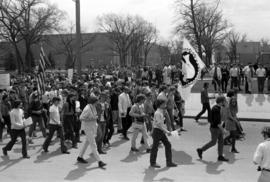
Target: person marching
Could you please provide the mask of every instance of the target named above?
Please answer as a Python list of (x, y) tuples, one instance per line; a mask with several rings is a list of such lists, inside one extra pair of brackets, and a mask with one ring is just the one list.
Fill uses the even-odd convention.
[(236, 148), (235, 146), (237, 135), (237, 127), (239, 120), (238, 122), (237, 116), (238, 110), (238, 106), (236, 97), (232, 97), (229, 101), (228, 106), (224, 107), (225, 121), (225, 129), (230, 132), (230, 135), (224, 139), (224, 143), (226, 143), (228, 144), (231, 138), (231, 146), (232, 144), (231, 152), (234, 153), (239, 153)]
[(91, 96), (89, 98), (88, 104), (89, 103), (84, 109), (81, 115), (80, 116), (80, 120), (84, 123), (86, 138), (84, 143), (82, 147), (78, 157), (77, 160), (80, 163), (88, 163), (83, 157), (84, 153), (85, 153), (88, 146), (90, 145), (92, 152), (92, 153), (94, 157), (98, 162), (99, 167), (102, 168), (107, 165), (102, 161), (101, 160), (97, 150), (97, 147), (95, 139), (97, 135), (97, 128), (98, 126), (97, 121), (98, 117), (96, 109), (96, 105), (98, 102), (98, 98)]
[(63, 132), (63, 128), (60, 119), (59, 104), (61, 100), (59, 97), (54, 97), (52, 100), (52, 104), (49, 109), (49, 114), (50, 118), (49, 123), (48, 129), (49, 127), (49, 134), (44, 142), (43, 147), (44, 152), (48, 153), (48, 148), (52, 139), (52, 138), (54, 134), (56, 130), (60, 139), (61, 149), (61, 150), (63, 154), (69, 154), (68, 150), (67, 152), (67, 147), (65, 146), (65, 142)]
[(211, 113), (211, 109), (209, 99), (214, 99), (214, 97), (209, 97), (208, 93), (209, 83), (205, 82), (203, 86), (203, 90), (201, 92), (201, 102), (203, 107), (201, 112), (195, 117), (195, 122), (196, 120), (197, 124), (200, 118), (205, 112), (207, 109), (208, 117), (208, 122), (210, 122)]
[(17, 138), (20, 136), (22, 143), (22, 152), (23, 158), (27, 158), (26, 159), (30, 158), (27, 154), (27, 149), (26, 136), (25, 129), (26, 127), (24, 123), (24, 111), (20, 108), (22, 108), (22, 102), (18, 100), (17, 99), (14, 103), (14, 107), (11, 111), (10, 113), (11, 125), (11, 141), (3, 148), (2, 149), (4, 155), (7, 156), (9, 150), (10, 152), (16, 142)]
[(222, 96), (219, 96), (216, 100), (216, 105), (214, 106), (213, 107), (211, 111), (211, 124), (210, 128), (211, 136), (211, 141), (206, 144), (201, 148), (198, 148), (197, 151), (199, 158), (202, 159), (202, 156), (203, 152), (216, 145), (216, 144), (218, 140), (218, 161), (223, 161), (227, 162), (228, 160), (223, 155), (223, 145), (224, 147), (223, 136), (224, 130), (222, 126), (221, 119), (221, 108), (224, 107), (226, 99)]
[(146, 117), (146, 115), (142, 109), (141, 105), (143, 104), (145, 100), (145, 96), (141, 94), (140, 94), (136, 97), (136, 101), (134, 105), (133, 105), (129, 114), (133, 118), (133, 122), (132, 126), (134, 131), (133, 136), (131, 142), (131, 150), (132, 152), (136, 152), (140, 151), (136, 148), (136, 140), (138, 136), (139, 132), (141, 132), (143, 137), (144, 143), (147, 149), (146, 152), (149, 153), (150, 153), (150, 147), (147, 141), (148, 136), (147, 135), (147, 131), (145, 123)]
[(71, 140), (72, 142), (72, 148), (77, 148), (77, 141), (75, 136), (74, 123), (76, 122), (76, 118), (75, 116), (76, 112), (75, 107), (75, 95), (71, 94), (69, 94), (67, 98), (67, 101), (64, 103), (62, 112), (63, 116), (63, 123), (65, 135), (65, 140)]
[(106, 95), (105, 93), (101, 93), (100, 97), (100, 101), (97, 103), (96, 108), (98, 116), (98, 125), (96, 141), (99, 154), (106, 154), (105, 150), (104, 152), (103, 149), (103, 141), (105, 136), (106, 128), (106, 123), (109, 118), (108, 114), (109, 115), (108, 111), (109, 107), (107, 102), (106, 101)]
[(261, 174), (258, 180), (258, 182), (269, 182), (270, 178), (270, 127), (264, 127), (262, 131), (262, 134), (265, 141), (259, 144), (254, 154), (253, 161), (255, 165), (259, 165), (258, 170), (259, 171), (261, 171)]
[(122, 121), (123, 131), (122, 129), (123, 136), (125, 140), (129, 140), (129, 138), (127, 136), (127, 132), (130, 127), (132, 123), (131, 119), (129, 115), (129, 112), (132, 105), (130, 97), (128, 93), (129, 91), (128, 87), (124, 87), (123, 90), (123, 92), (119, 95), (118, 104), (119, 111), (120, 117)]
[(164, 100), (160, 100), (158, 99), (156, 103), (158, 109), (157, 110), (154, 115), (153, 130), (152, 136), (153, 140), (153, 143), (150, 156), (150, 166), (154, 168), (160, 168), (160, 167), (156, 162), (157, 154), (160, 141), (164, 144), (165, 148), (165, 152), (166, 158), (167, 167), (175, 167), (178, 165), (172, 162), (172, 157), (171, 144), (168, 139), (166, 135), (166, 134), (170, 136), (171, 134), (170, 130), (169, 132), (168, 130), (165, 123), (164, 124), (165, 120), (164, 112), (166, 109), (166, 101)]

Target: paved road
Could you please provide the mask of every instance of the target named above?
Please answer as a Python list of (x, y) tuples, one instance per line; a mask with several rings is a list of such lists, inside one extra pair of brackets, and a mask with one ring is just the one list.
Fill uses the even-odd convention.
[[(8, 158), (1, 155), (0, 162), (0, 179), (4, 182), (14, 181), (27, 182), (36, 182), (40, 181), (44, 182), (65, 181), (109, 182), (148, 182), (152, 181), (171, 182), (180, 182), (178, 181), (188, 182), (254, 182), (259, 174), (256, 172), (256, 168), (252, 163), (252, 155), (257, 145), (262, 139), (260, 133), (261, 128), (268, 123), (253, 123), (251, 122), (243, 123), (244, 128), (247, 133), (246, 140), (237, 143), (238, 149), (241, 153), (236, 155), (229, 153), (229, 148), (225, 148), (225, 155), (230, 159), (230, 163), (225, 163), (217, 162), (217, 151), (215, 147), (206, 152), (202, 161), (198, 160), (195, 149), (208, 141), (209, 137), (208, 124), (197, 125), (191, 120), (185, 120), (185, 127), (189, 130), (181, 135), (180, 139), (171, 139), (173, 150), (173, 157), (175, 162), (180, 165), (176, 168), (165, 168), (165, 159), (164, 148), (161, 148), (158, 154), (158, 162), (163, 168), (155, 170), (149, 167), (149, 155), (142, 152), (135, 154), (129, 153), (130, 146), (130, 142), (125, 142), (120, 139), (118, 135), (114, 136), (111, 149), (108, 150), (108, 154), (101, 157), (109, 164), (105, 170), (97, 168), (97, 163), (92, 160), (89, 155), (85, 156), (90, 163), (85, 165), (77, 165), (76, 160), (78, 150), (72, 148), (70, 155), (62, 155), (59, 150), (59, 143), (56, 143), (49, 147), (50, 153), (48, 154), (41, 153), (41, 146), (44, 139), (40, 138), (34, 140), (35, 144), (29, 146), (29, 153), (32, 159), (26, 160), (20, 159), (20, 145), (16, 145)], [(4, 143), (8, 142), (5, 139)], [(89, 148), (87, 153), (90, 153)]]

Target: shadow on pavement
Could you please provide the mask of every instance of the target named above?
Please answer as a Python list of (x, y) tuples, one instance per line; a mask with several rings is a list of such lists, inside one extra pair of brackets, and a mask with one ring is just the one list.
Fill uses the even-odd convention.
[(173, 156), (173, 161), (177, 163), (177, 164), (186, 165), (193, 165), (194, 163), (192, 161), (192, 157), (190, 155), (183, 151), (175, 151), (173, 148), (172, 152)]
[(139, 158), (143, 155), (147, 153), (142, 153), (142, 149), (145, 147), (141, 147), (139, 148), (140, 152), (134, 152), (130, 151), (128, 156), (120, 161), (124, 162), (129, 163), (136, 161), (138, 161), (138, 157)]
[(112, 148), (115, 148), (127, 142), (129, 142), (129, 141), (121, 139), (117, 141), (114, 141), (113, 144), (112, 142), (110, 147)]
[(169, 168), (167, 167), (165, 167), (161, 169), (154, 169), (156, 168), (148, 167), (150, 168), (146, 169), (144, 173), (145, 173), (145, 175), (143, 181), (144, 182), (160, 181), (161, 182), (174, 182), (174, 180), (169, 178), (167, 178), (155, 179), (155, 178), (159, 173), (169, 170)]
[(218, 170), (219, 166), (223, 163), (219, 161), (215, 162), (210, 161), (198, 160), (199, 161), (206, 165), (206, 172), (209, 174), (214, 175), (218, 175), (225, 171), (224, 169)]
[(73, 181), (77, 180), (82, 177), (88, 172), (96, 169), (101, 169), (97, 166), (99, 165), (96, 163), (96, 167), (88, 168), (95, 162), (97, 161), (93, 158), (91, 158), (91, 159), (87, 161), (89, 162), (86, 164), (82, 164), (76, 163), (77, 168), (69, 172), (67, 176), (64, 179), (64, 180)]
[(61, 148), (57, 149), (56, 151), (46, 153), (42, 151), (40, 154), (39, 156), (38, 154), (36, 161), (35, 159), (34, 163), (40, 163), (44, 162), (49, 159), (55, 157), (57, 157), (59, 155), (65, 155), (67, 154), (62, 154), (61, 150), (59, 149)]
[(248, 106), (252, 106), (252, 103), (254, 99), (254, 95), (252, 94), (248, 94), (244, 96), (246, 96), (246, 103)]
[(22, 158), (20, 158), (12, 160), (7, 156), (3, 156), (1, 157), (3, 161), (1, 162), (0, 163), (0, 168), (5, 167), (2, 169), (0, 169), (0, 173), (1, 172), (7, 169), (16, 164), (22, 160), (24, 159)]
[(266, 99), (264, 94), (258, 94), (256, 98), (255, 97), (256, 102), (260, 103), (258, 104), (262, 106), (264, 103)]

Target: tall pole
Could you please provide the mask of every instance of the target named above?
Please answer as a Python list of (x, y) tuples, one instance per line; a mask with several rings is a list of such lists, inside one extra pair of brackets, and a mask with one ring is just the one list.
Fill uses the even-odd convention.
[(75, 3), (76, 1), (76, 60), (78, 65), (78, 69), (77, 70), (80, 77), (81, 74), (82, 63), (81, 58), (81, 33), (80, 16), (80, 0), (76, 0)]

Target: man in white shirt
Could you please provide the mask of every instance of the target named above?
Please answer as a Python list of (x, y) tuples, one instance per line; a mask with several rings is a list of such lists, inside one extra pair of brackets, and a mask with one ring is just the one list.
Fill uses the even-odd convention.
[(252, 76), (254, 75), (252, 75), (254, 71), (253, 67), (252, 66), (250, 62), (247, 66), (245, 66), (243, 70), (245, 78), (245, 92), (249, 94), (251, 93), (252, 89)]
[(253, 161), (255, 164), (259, 166), (257, 171), (261, 171), (261, 174), (258, 180), (258, 182), (269, 182), (270, 178), (270, 127), (264, 127), (262, 131), (262, 134), (265, 140), (265, 141), (259, 144), (254, 154)]
[(128, 87), (124, 87), (123, 90), (123, 92), (119, 95), (118, 104), (119, 111), (120, 117), (122, 121), (123, 128), (122, 133), (125, 140), (129, 140), (129, 138), (127, 136), (127, 132), (130, 127), (131, 127), (132, 121), (130, 115), (129, 117), (129, 112), (132, 105), (131, 100), (128, 93), (129, 90)]
[(259, 66), (259, 67), (256, 71), (257, 78), (258, 84), (258, 92), (262, 94), (264, 91), (264, 86), (266, 74), (266, 72), (265, 67), (264, 69), (260, 63)]
[(231, 84), (231, 89), (236, 88), (238, 88), (238, 81), (239, 73), (239, 69), (238, 69), (236, 64), (234, 64), (232, 68), (230, 70)]
[(60, 119), (59, 105), (61, 100), (59, 97), (54, 97), (52, 100), (53, 105), (49, 107), (49, 113), (50, 117), (49, 124), (48, 129), (49, 127), (49, 134), (45, 140), (43, 145), (43, 149), (46, 153), (48, 152), (48, 148), (55, 132), (56, 131), (58, 132), (58, 136), (60, 137), (61, 146), (61, 150), (63, 154), (69, 154), (68, 150), (67, 152), (67, 147), (65, 146), (64, 139), (63, 130), (62, 125)]

